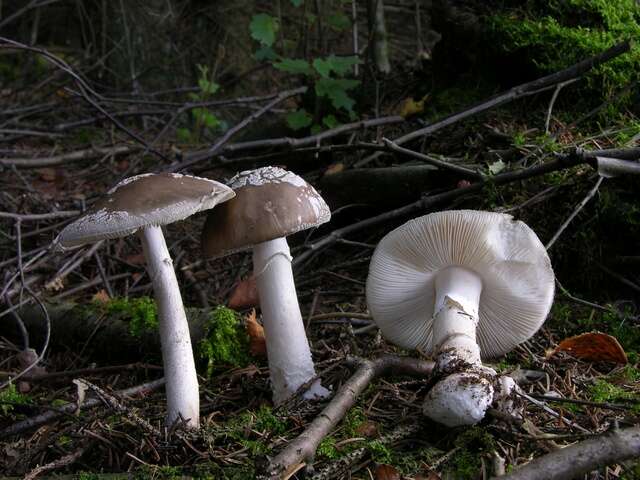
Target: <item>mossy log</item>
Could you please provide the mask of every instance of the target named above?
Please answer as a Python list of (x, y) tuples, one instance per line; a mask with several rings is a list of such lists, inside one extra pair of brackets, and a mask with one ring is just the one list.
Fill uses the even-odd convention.
[[(72, 303), (47, 303), (46, 307), (50, 318), (51, 327), (50, 348), (55, 350), (66, 349), (103, 362), (114, 363), (134, 362), (143, 360), (160, 359), (160, 340), (156, 329), (142, 328), (133, 336), (131, 320), (126, 314), (108, 314), (105, 309), (93, 304), (83, 305)], [(29, 333), (31, 346), (39, 351), (44, 343), (46, 323), (42, 310), (37, 306), (27, 306), (18, 311)], [(193, 346), (197, 345), (204, 337), (208, 327), (212, 321), (212, 310), (188, 308), (187, 314)], [(19, 331), (15, 322), (7, 321), (3, 334), (8, 338), (20, 345)]]
[(398, 167), (358, 169), (348, 170), (324, 176), (320, 182), (320, 187), (323, 196), (332, 209), (348, 204), (359, 203), (368, 204), (372, 206), (388, 208), (409, 203), (419, 199), (423, 193), (436, 189), (448, 188), (458, 180), (457, 176), (448, 172), (442, 172), (430, 165), (415, 165)]

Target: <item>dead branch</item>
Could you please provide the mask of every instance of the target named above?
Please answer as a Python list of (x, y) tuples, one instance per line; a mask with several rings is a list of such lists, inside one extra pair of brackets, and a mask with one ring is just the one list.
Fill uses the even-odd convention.
[(615, 429), (609, 433), (557, 450), (538, 458), (519, 468), (511, 474), (501, 477), (502, 480), (558, 480), (575, 478), (596, 468), (623, 461), (627, 459), (640, 457), (640, 426), (621, 430)]
[[(581, 164), (588, 164), (595, 167), (595, 157), (600, 156), (608, 157), (614, 150), (589, 151), (577, 150), (569, 154), (558, 155), (556, 159), (549, 162), (520, 170), (503, 173), (487, 179), (480, 180), (470, 185), (441, 193), (424, 197), (412, 203), (346, 226), (336, 230), (306, 246), (307, 250), (295, 257), (293, 261), (294, 265), (299, 265), (319, 250), (326, 248), (345, 236), (352, 233), (396, 218), (400, 218), (418, 212), (425, 212), (438, 204), (448, 202), (463, 196), (481, 191), (485, 184), (502, 185), (543, 175), (551, 172), (568, 168)], [(615, 151), (617, 157), (633, 159), (640, 155), (640, 149), (628, 149), (633, 152), (625, 152)]]
[[(426, 137), (443, 128), (462, 120), (523, 97), (530, 96), (555, 87), (556, 85), (581, 76), (589, 70), (618, 56), (630, 50), (630, 43), (626, 41), (616, 45), (605, 51), (565, 69), (524, 84), (519, 85), (459, 112), (450, 115), (439, 121), (395, 139), (396, 144), (401, 145), (416, 139)], [(382, 154), (378, 152), (359, 161), (355, 166), (362, 167)]]
[[(388, 116), (344, 124), (332, 129), (322, 132), (318, 134), (300, 138), (293, 138), (287, 137), (241, 142), (226, 145), (218, 153), (218, 155), (227, 155), (241, 151), (284, 147), (290, 149), (295, 149), (303, 147), (315, 146), (319, 145), (322, 141), (357, 130), (370, 128), (387, 125), (405, 122), (404, 116)], [(197, 151), (190, 154), (194, 156), (204, 153), (203, 151)]]
[[(68, 403), (54, 410), (50, 410), (42, 414), (19, 421), (0, 431), (0, 438), (16, 435), (28, 429), (42, 425), (54, 420), (63, 415), (69, 415), (76, 411), (77, 405), (74, 403)], [(116, 395), (120, 397), (137, 395), (147, 393), (157, 389), (164, 385), (164, 377), (150, 382), (135, 386), (116, 392)], [(93, 408), (102, 403), (102, 399), (92, 398), (87, 400), (80, 405), (80, 409), (86, 409)]]
[(295, 89), (286, 91), (280, 93), (272, 100), (259, 110), (253, 113), (231, 128), (212, 146), (203, 152), (187, 155), (187, 159), (183, 162), (170, 168), (169, 171), (174, 171), (181, 170), (201, 161), (216, 155), (227, 142), (234, 136), (243, 129), (273, 108), (276, 105), (291, 97), (303, 94), (307, 91), (307, 87), (300, 87)]
[(384, 375), (408, 375), (422, 377), (427, 377), (434, 367), (432, 362), (406, 357), (400, 357), (387, 355), (374, 360), (358, 360), (359, 366), (355, 373), (340, 388), (331, 401), (319, 415), (312, 421), (310, 425), (279, 454), (272, 460), (267, 473), (267, 478), (280, 478), (280, 475), (304, 461), (313, 457), (318, 446), (321, 442), (340, 421), (356, 401), (359, 394), (374, 380)]
[(20, 168), (34, 168), (49, 167), (67, 163), (93, 159), (105, 156), (111, 156), (127, 154), (140, 150), (140, 146), (130, 145), (121, 145), (113, 147), (96, 147), (47, 157), (31, 158), (0, 158), (0, 165), (9, 166), (14, 166)]

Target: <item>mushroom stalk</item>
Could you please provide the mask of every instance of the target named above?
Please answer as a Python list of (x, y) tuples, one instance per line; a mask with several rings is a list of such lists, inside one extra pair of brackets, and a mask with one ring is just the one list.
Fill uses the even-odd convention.
[[(263, 320), (274, 403), (279, 404), (291, 396), (303, 385), (315, 377), (315, 370), (300, 311), (292, 272), (290, 251), (285, 237), (268, 241), (253, 246), (253, 257), (254, 273), (259, 294)], [(308, 399), (327, 396), (328, 392), (317, 379), (302, 396)]]
[(437, 274), (435, 285), (436, 291), (433, 328), (433, 343), (434, 351), (438, 352), (438, 366), (442, 371), (451, 361), (460, 360), (473, 365), (481, 365), (480, 350), (476, 340), (476, 327), (478, 323), (478, 309), (482, 285), (480, 277), (469, 269), (458, 267), (448, 267)]
[(186, 317), (178, 284), (170, 255), (161, 228), (157, 226), (148, 226), (139, 231), (149, 275), (151, 279), (157, 308), (165, 378), (166, 382), (167, 412), (166, 424), (171, 425), (177, 420), (184, 419), (189, 428), (199, 428), (199, 394), (198, 383), (190, 337), (189, 327)]
[(467, 425), (476, 423), (482, 419), (487, 409), (492, 403), (494, 390), (490, 380), (496, 373), (492, 370), (482, 366), (479, 347), (476, 340), (476, 328), (479, 320), (478, 310), (482, 286), (482, 281), (478, 275), (469, 269), (453, 266), (438, 272), (435, 282), (436, 290), (433, 327), (433, 349), (437, 355), (437, 370), (446, 376), (429, 391), (422, 411), (432, 419), (449, 426)]

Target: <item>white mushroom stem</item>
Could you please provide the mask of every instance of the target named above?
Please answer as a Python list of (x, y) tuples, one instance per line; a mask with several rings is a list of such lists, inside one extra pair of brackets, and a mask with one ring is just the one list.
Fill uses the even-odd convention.
[(437, 273), (435, 285), (436, 289), (435, 313), (433, 327), (433, 340), (434, 350), (439, 353), (441, 357), (438, 361), (440, 370), (451, 360), (462, 360), (470, 364), (481, 365), (480, 350), (476, 340), (476, 327), (478, 323), (478, 308), (482, 286), (482, 282), (479, 276), (470, 270), (459, 267), (449, 267)]
[(482, 285), (481, 278), (471, 270), (459, 267), (449, 267), (437, 273), (435, 285), (436, 289), (436, 301), (434, 310), (433, 335), (433, 345), (437, 355), (437, 369), (448, 376), (441, 380), (429, 391), (423, 407), (424, 414), (436, 421), (451, 427), (474, 424), (482, 420), (487, 409), (492, 403), (494, 390), (488, 378), (495, 376), (495, 371), (482, 366), (479, 347), (476, 340), (476, 329), (478, 322), (478, 309)]
[(177, 280), (170, 255), (160, 226), (148, 226), (139, 231), (147, 264), (147, 269), (152, 282), (157, 307), (164, 371), (166, 383), (167, 411), (166, 424), (171, 425), (177, 420), (181, 418), (187, 421), (187, 426), (191, 428), (199, 428), (199, 389), (188, 325)]
[[(279, 404), (289, 398), (303, 385), (315, 377), (315, 370), (300, 311), (292, 272), (290, 251), (285, 238), (279, 238), (253, 246), (253, 261), (255, 277), (260, 299), (274, 403)], [(308, 399), (327, 396), (328, 392), (317, 379), (303, 396)]]

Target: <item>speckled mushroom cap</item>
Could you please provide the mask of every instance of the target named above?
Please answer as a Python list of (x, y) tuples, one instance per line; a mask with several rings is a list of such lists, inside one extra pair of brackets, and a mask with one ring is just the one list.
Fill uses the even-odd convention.
[(489, 212), (463, 210), (439, 212), (413, 219), (386, 235), (378, 245), (372, 258), (366, 287), (367, 301), (370, 312), (385, 337), (392, 342), (405, 348), (418, 348), (429, 354), (434, 352), (431, 340), (435, 298), (435, 278), (439, 271), (451, 266), (459, 266), (475, 272), (483, 280), (479, 306), (479, 321), (476, 332), (477, 340), (483, 358), (491, 358), (504, 354), (533, 335), (543, 323), (550, 309), (554, 293), (554, 275), (546, 250), (535, 233), (523, 222), (514, 220), (510, 215)]
[(289, 235), (321, 224), (330, 220), (331, 215), (328, 206), (315, 189), (301, 178), (293, 173), (277, 167), (270, 166), (248, 171), (240, 172), (227, 183), (236, 193), (235, 198), (213, 210), (209, 213), (202, 233), (202, 247), (206, 257), (218, 257), (249, 248), (260, 243)]
[(120, 182), (113, 188), (89, 210), (74, 222), (63, 229), (58, 238), (59, 243), (64, 249), (108, 238), (115, 238), (129, 235), (146, 226), (160, 226), (184, 219), (200, 211), (211, 209), (216, 205), (231, 198), (235, 195), (232, 189), (221, 183), (209, 179), (173, 173), (162, 173), (158, 174), (144, 174), (130, 177)]

